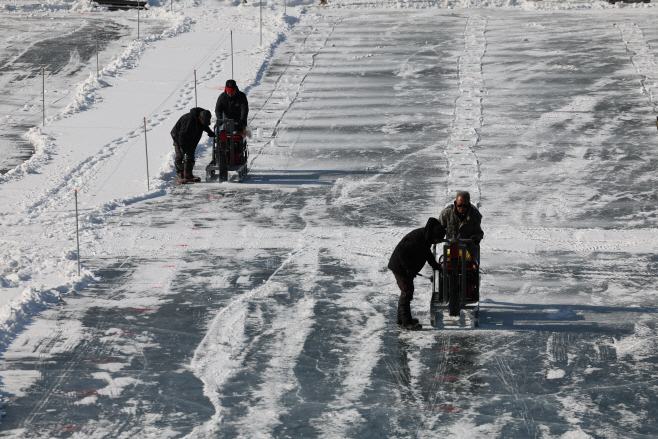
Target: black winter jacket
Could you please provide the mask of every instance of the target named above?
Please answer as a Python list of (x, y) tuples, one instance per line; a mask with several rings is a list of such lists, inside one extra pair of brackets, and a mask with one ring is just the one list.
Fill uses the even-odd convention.
[(206, 110), (197, 107), (190, 110), (190, 112), (182, 116), (177, 122), (171, 132), (172, 137), (176, 143), (180, 146), (183, 151), (186, 151), (197, 146), (201, 138), (204, 131), (213, 137), (214, 133), (209, 126), (201, 123), (199, 120), (201, 113)]
[(249, 110), (247, 97), (244, 93), (238, 90), (232, 98), (224, 91), (219, 97), (216, 104), (215, 114), (218, 121), (220, 121), (225, 117), (233, 120), (238, 124), (240, 129), (244, 129), (247, 125), (247, 121)]
[[(422, 269), (426, 262), (428, 263), (437, 271), (440, 267), (431, 251), (434, 237), (432, 236), (434, 228), (439, 225), (439, 221), (435, 218), (429, 218), (425, 227), (416, 229), (406, 235), (399, 243), (396, 247), (389, 261), (388, 268), (396, 274), (400, 276), (409, 277), (413, 277)], [(443, 236), (438, 237), (443, 239)]]

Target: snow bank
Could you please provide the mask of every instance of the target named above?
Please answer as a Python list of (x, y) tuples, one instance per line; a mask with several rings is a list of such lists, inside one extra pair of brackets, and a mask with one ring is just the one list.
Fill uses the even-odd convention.
[(33, 127), (23, 135), (23, 138), (30, 142), (34, 148), (34, 152), (30, 159), (22, 163), (15, 168), (10, 170), (5, 174), (0, 176), (0, 184), (19, 179), (27, 175), (35, 172), (51, 158), (53, 151), (52, 143), (53, 137), (43, 133), (41, 127)]
[(70, 5), (70, 9), (71, 11), (82, 12), (88, 12), (93, 10), (97, 8), (97, 4), (89, 0), (76, 0)]
[[(63, 254), (47, 245), (38, 249), (32, 245), (18, 248), (12, 244), (9, 250), (4, 251), (0, 275), (0, 287), (6, 288), (0, 299), (0, 347), (6, 346), (16, 333), (20, 331), (33, 315), (38, 313), (59, 299), (60, 295), (69, 291), (83, 288), (94, 280), (93, 273), (85, 268), (77, 278), (77, 256), (68, 252)], [(98, 98), (97, 93), (99, 89), (110, 86), (105, 80), (119, 75), (127, 69), (134, 68), (142, 55), (153, 42), (176, 36), (188, 31), (193, 23), (191, 17), (159, 9), (147, 12), (145, 16), (170, 22), (170, 26), (160, 35), (149, 36), (133, 42), (101, 71), (100, 79), (92, 72), (84, 82), (79, 84), (71, 103), (56, 115), (47, 118), (47, 125), (64, 118), (92, 109)], [(53, 135), (44, 133), (43, 128), (34, 127), (23, 136), (34, 146), (34, 153), (30, 159), (0, 177), (0, 184), (21, 180), (30, 174), (38, 173), (60, 153), (54, 144), (56, 140)], [(164, 191), (165, 181), (161, 179), (153, 192), (113, 203), (102, 203), (97, 211), (101, 214), (113, 209), (112, 205), (125, 204), (162, 195)], [(45, 200), (39, 201), (41, 191), (26, 192), (24, 204), (28, 209), (27, 216), (33, 217), (39, 213)], [(70, 221), (63, 221), (55, 216), (48, 225), (50, 237), (69, 234)], [(66, 191), (68, 184), (64, 181), (55, 183), (53, 188), (42, 188), (47, 198), (62, 197), (61, 191), (67, 192), (65, 198), (70, 202), (71, 194)], [(80, 0), (71, 7), (77, 12), (89, 10), (91, 3)], [(5, 215), (5, 228), (10, 224), (20, 224), (23, 220), (9, 221)], [(47, 285), (35, 285), (38, 279), (46, 279)], [(94, 160), (81, 163), (88, 167)], [(80, 228), (85, 229), (84, 218)], [(97, 220), (89, 223), (93, 227)], [(96, 215), (91, 211), (90, 218)], [(33, 200), (30, 208), (29, 199)], [(41, 239), (41, 246), (46, 242)], [(72, 279), (63, 281), (57, 279)]]
[[(61, 295), (70, 291), (81, 290), (94, 280), (92, 273), (86, 269), (81, 272), (81, 277), (77, 277), (76, 273), (77, 267), (77, 262), (74, 255), (69, 255), (64, 261), (57, 264), (57, 268), (70, 277), (71, 280), (54, 287), (43, 287), (39, 288), (31, 287), (25, 288), (18, 298), (14, 298), (0, 308), (0, 346), (6, 346), (16, 334), (23, 329), (25, 325), (29, 323), (33, 315), (37, 314), (58, 301)], [(5, 288), (15, 286), (19, 283), (21, 275), (19, 269), (19, 273), (13, 273), (0, 278), (0, 284)], [(38, 267), (40, 265), (35, 261), (29, 261)]]
[(492, 8), (534, 10), (565, 10), (598, 9), (641, 8), (655, 8), (656, 4), (646, 3), (635, 3), (627, 4), (623, 3), (611, 4), (606, 1), (598, 0), (586, 1), (554, 0), (550, 1), (516, 0), (465, 0), (457, 1), (425, 0), (391, 1), (328, 0), (328, 5), (323, 7), (330, 9), (334, 7), (353, 9), (371, 8), (376, 9), (485, 9)]

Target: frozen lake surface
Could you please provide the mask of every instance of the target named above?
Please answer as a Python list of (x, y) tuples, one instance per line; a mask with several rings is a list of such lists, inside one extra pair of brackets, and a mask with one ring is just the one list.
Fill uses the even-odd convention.
[[(284, 22), (291, 26), (284, 39), (268, 33), (271, 52), (250, 52), (266, 60), (265, 68), (249, 68), (240, 85), (249, 93), (251, 127), (263, 127), (264, 138), (250, 141), (252, 170), (246, 181), (175, 186), (162, 182), (153, 192), (124, 203), (100, 204), (111, 196), (113, 162), (101, 169), (81, 196), (102, 201), (83, 206), (83, 254), (85, 266), (97, 279), (85, 288), (70, 288), (54, 306), (38, 314), (13, 336), (2, 357), (2, 381), (7, 414), (0, 425), (7, 437), (435, 437), (574, 438), (655, 437), (658, 433), (656, 299), (656, 132), (658, 32), (655, 9), (550, 10), (456, 9), (402, 10), (311, 9)], [(481, 328), (429, 327), (430, 286), (418, 279), (412, 310), (424, 326), (423, 332), (401, 332), (394, 323), (398, 291), (386, 262), (403, 235), (438, 214), (457, 189), (469, 189), (483, 216)], [(194, 102), (187, 82), (186, 89), (159, 108), (154, 134), (161, 181), (174, 179), (167, 130)], [(228, 58), (225, 52), (198, 65), (202, 105), (211, 108), (227, 75)], [(26, 228), (65, 205), (33, 202), (23, 223), (4, 213), (3, 224)], [(191, 46), (191, 40), (182, 33), (151, 49), (155, 54)], [(115, 172), (124, 177), (132, 156), (117, 146)], [(211, 144), (203, 137), (195, 172), (203, 175)], [(192, 31), (211, 33), (213, 26), (200, 20)], [(144, 55), (145, 82), (155, 60)], [(55, 231), (54, 238), (73, 243), (71, 234)], [(138, 64), (125, 79), (141, 77)], [(142, 174), (125, 178), (143, 185)], [(258, 29), (248, 36), (256, 45)]]

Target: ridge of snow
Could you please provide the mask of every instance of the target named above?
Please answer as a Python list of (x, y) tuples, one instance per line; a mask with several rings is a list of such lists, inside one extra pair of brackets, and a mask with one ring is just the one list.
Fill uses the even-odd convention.
[[(73, 289), (82, 289), (94, 280), (93, 272), (84, 268), (79, 279), (75, 274), (77, 269), (77, 256), (69, 252), (54, 262), (48, 260), (48, 251), (38, 255), (27, 254), (25, 249), (12, 248), (10, 254), (4, 254), (3, 261), (5, 266), (13, 267), (22, 265), (21, 258), (28, 258), (35, 267), (31, 267), (32, 274), (44, 274), (50, 278), (56, 272), (75, 279), (63, 283), (56, 281), (52, 285), (37, 287), (28, 285), (21, 294), (0, 307), (0, 347), (6, 346), (15, 334), (21, 330), (31, 317), (57, 301), (62, 294)], [(150, 17), (170, 20), (172, 25), (160, 35), (149, 36), (133, 42), (117, 57), (102, 70), (103, 77), (119, 76), (123, 70), (134, 67), (142, 54), (152, 42), (174, 37), (188, 31), (194, 22), (190, 17), (181, 14), (160, 10), (150, 12)], [(33, 144), (35, 151), (31, 158), (0, 177), (0, 184), (20, 179), (29, 174), (36, 173), (51, 160), (54, 150), (53, 143), (55, 139), (52, 135), (44, 133), (41, 127), (32, 127), (23, 137)], [(96, 100), (96, 93), (99, 89), (108, 85), (91, 72), (88, 78), (77, 86), (77, 92), (71, 103), (56, 115), (46, 119), (49, 123), (90, 109)], [(131, 197), (125, 200), (102, 204), (95, 210), (99, 212), (111, 210), (117, 204), (129, 204), (135, 201), (164, 194), (162, 189), (167, 183), (160, 178), (155, 190), (146, 196)], [(20, 275), (13, 283), (10, 279), (12, 275), (1, 274), (0, 285), (21, 288)], [(45, 192), (45, 197), (53, 197), (53, 190)], [(57, 188), (68, 183), (64, 180)], [(90, 161), (85, 159), (81, 165)], [(160, 177), (165, 173), (161, 169)]]

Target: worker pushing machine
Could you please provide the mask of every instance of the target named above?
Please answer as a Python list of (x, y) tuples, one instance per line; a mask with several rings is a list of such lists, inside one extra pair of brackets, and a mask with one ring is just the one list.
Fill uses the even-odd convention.
[(179, 183), (196, 182), (201, 180), (193, 175), (193, 170), (195, 162), (195, 151), (204, 131), (211, 137), (215, 137), (214, 133), (209, 126), (211, 121), (211, 112), (199, 107), (192, 109), (178, 120), (171, 132), (176, 153), (174, 161)]
[(408, 330), (421, 330), (422, 326), (417, 319), (412, 318), (410, 304), (413, 299), (414, 287), (413, 280), (426, 263), (430, 264), (434, 270), (438, 270), (440, 267), (431, 250), (431, 246), (442, 242), (446, 232), (445, 227), (441, 225), (437, 219), (430, 217), (424, 227), (413, 230), (402, 239), (396, 247), (389, 261), (388, 267), (393, 273), (401, 292), (398, 304), (397, 315), (397, 324)]

